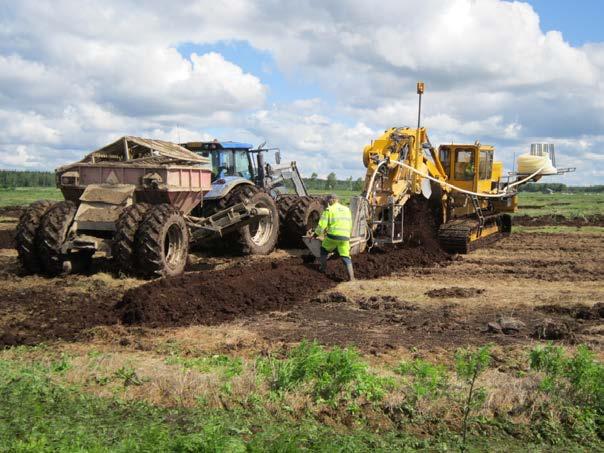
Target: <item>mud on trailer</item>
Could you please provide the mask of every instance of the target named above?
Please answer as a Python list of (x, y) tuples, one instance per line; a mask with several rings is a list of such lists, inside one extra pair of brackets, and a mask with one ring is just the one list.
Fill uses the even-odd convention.
[[(203, 204), (203, 195), (211, 189), (211, 173), (207, 159), (173, 143), (128, 136), (87, 155), (84, 160), (56, 169), (57, 184), (66, 200), (55, 203), (43, 200), (31, 204), (22, 215), (17, 228), (16, 241), (20, 262), (26, 271), (52, 276), (88, 267), (95, 253), (101, 252), (111, 256), (120, 272), (148, 277), (178, 275), (184, 271), (190, 243), (233, 234), (241, 242), (257, 246), (266, 243), (275, 243), (279, 227), (279, 214), (274, 200), (266, 192), (257, 192), (235, 204), (205, 217), (191, 215), (192, 210)], [(273, 250), (264, 248), (266, 254)]]

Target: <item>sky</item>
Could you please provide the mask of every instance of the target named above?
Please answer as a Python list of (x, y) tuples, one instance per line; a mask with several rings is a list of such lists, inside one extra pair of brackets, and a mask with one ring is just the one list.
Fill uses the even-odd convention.
[(305, 175), (335, 173), (341, 178), (363, 176), (362, 148), (391, 126), (415, 126), (417, 111), (416, 80), (427, 83), (422, 106), (422, 124), (428, 128), (432, 144), (478, 141), (496, 146), (496, 157), (512, 170), (514, 157), (526, 152), (533, 142), (555, 143), (558, 167), (576, 167), (576, 172), (547, 180), (581, 185), (604, 184), (604, 27), (604, 8), (600, 1), (531, 0), (527, 2), (496, 0), (383, 0), (379, 3), (361, 0), (225, 0), (221, 1), (149, 0), (0, 0), (0, 169), (52, 170), (126, 134), (181, 142), (191, 140), (231, 140), (280, 147), (283, 160), (295, 160)]

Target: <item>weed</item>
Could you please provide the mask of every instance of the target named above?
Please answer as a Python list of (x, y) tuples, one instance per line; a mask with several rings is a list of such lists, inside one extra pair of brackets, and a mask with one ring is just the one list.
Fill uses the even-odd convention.
[(144, 380), (139, 377), (136, 372), (132, 367), (128, 366), (123, 366), (117, 370), (114, 374), (115, 377), (123, 380), (124, 387), (131, 386), (129, 385), (134, 385), (138, 386), (143, 384)]
[(595, 355), (586, 345), (579, 346), (573, 356), (565, 357), (563, 349), (550, 344), (544, 347), (537, 347), (530, 352), (530, 364), (532, 369), (542, 371), (544, 375), (540, 383), (540, 388), (544, 391), (553, 393), (560, 397), (568, 397), (576, 404), (604, 412), (604, 365), (595, 360)]
[(225, 378), (230, 378), (240, 375), (243, 370), (243, 363), (242, 359), (238, 357), (232, 358), (225, 355), (215, 355), (208, 357), (202, 357), (184, 358), (177, 355), (171, 355), (166, 361), (167, 364), (177, 364), (188, 369), (194, 369), (198, 371), (206, 373), (219, 369)]
[(399, 374), (412, 376), (413, 380), (410, 386), (415, 399), (426, 397), (434, 398), (440, 395), (448, 387), (448, 376), (446, 368), (441, 365), (435, 365), (420, 359), (416, 359), (409, 362), (402, 362), (394, 370)]
[(270, 357), (266, 359), (259, 359), (257, 365), (260, 372), (269, 377), (271, 388), (277, 391), (291, 390), (303, 384), (309, 384), (314, 398), (335, 405), (340, 396), (349, 401), (360, 396), (364, 397), (371, 401), (377, 401), (382, 399), (390, 381), (370, 373), (367, 366), (360, 358), (356, 349), (335, 347), (328, 351), (316, 342), (310, 342), (304, 341), (289, 353), (287, 359), (281, 360)]
[(457, 376), (465, 382), (468, 387), (468, 393), (464, 403), (462, 425), (462, 439), (461, 450), (465, 452), (467, 439), (468, 421), (471, 409), (476, 407), (484, 401), (485, 394), (483, 390), (476, 387), (476, 381), (480, 374), (488, 368), (491, 360), (490, 349), (491, 345), (487, 345), (480, 348), (476, 351), (463, 350), (457, 351), (455, 355)]

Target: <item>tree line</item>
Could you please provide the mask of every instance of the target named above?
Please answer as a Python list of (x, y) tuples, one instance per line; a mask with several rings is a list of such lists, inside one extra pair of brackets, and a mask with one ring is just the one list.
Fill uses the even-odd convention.
[[(55, 176), (53, 172), (37, 171), (24, 171), (0, 170), (0, 188), (7, 189), (19, 187), (55, 187)], [(319, 178), (317, 173), (313, 173), (309, 178), (303, 178), (304, 182), (309, 190), (313, 191), (334, 190), (345, 190), (357, 192), (361, 193), (364, 183), (364, 179), (359, 177), (355, 179), (351, 176), (345, 179), (338, 179), (336, 173), (332, 172), (325, 178)], [(580, 186), (570, 186), (560, 183), (528, 183), (523, 185), (518, 189), (522, 192), (539, 192), (546, 193), (550, 192), (587, 193), (599, 193), (604, 192), (604, 185)]]
[(0, 188), (9, 189), (19, 187), (51, 187), (55, 186), (55, 176), (53, 172), (35, 171), (22, 171), (0, 170)]
[(317, 190), (346, 190), (358, 192), (362, 191), (364, 183), (364, 179), (359, 177), (355, 181), (351, 176), (344, 180), (338, 179), (335, 173), (331, 172), (325, 179), (318, 178), (317, 173), (312, 173), (311, 178), (302, 178), (306, 186), (310, 191)]
[(562, 183), (528, 183), (519, 187), (519, 192), (536, 192), (547, 193), (551, 192), (584, 193), (599, 193), (604, 192), (604, 185), (580, 186), (568, 186)]

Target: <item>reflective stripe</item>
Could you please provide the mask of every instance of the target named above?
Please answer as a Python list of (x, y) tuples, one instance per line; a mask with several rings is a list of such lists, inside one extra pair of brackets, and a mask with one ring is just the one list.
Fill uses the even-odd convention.
[(331, 239), (337, 240), (341, 240), (346, 241), (350, 239), (348, 236), (341, 236), (330, 234), (328, 233), (326, 236)]

